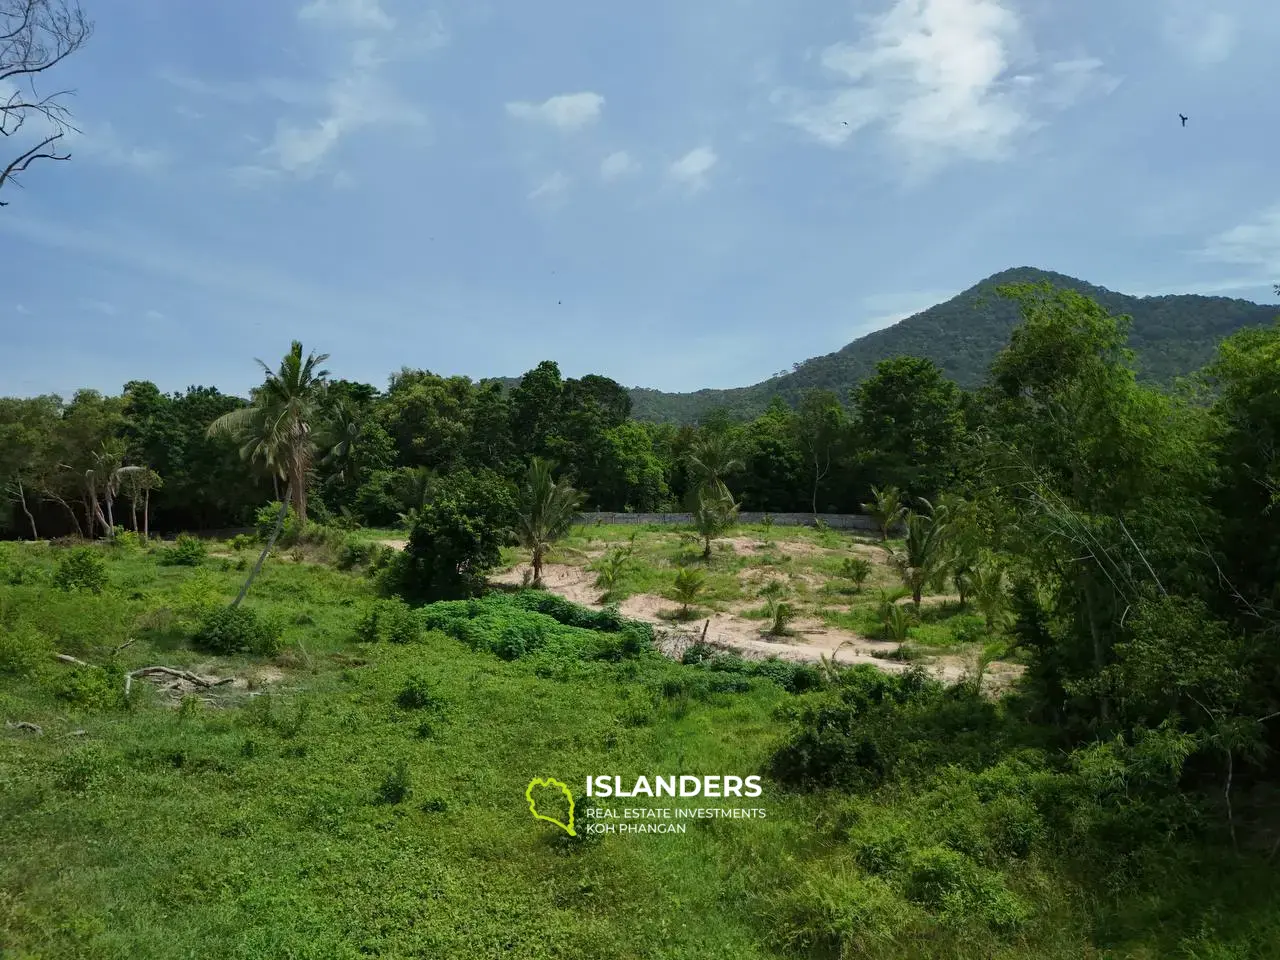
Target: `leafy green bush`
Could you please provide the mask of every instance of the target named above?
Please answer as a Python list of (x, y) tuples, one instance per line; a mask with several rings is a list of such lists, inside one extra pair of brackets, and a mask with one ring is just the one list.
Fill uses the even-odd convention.
[(357, 641), (368, 643), (380, 642), (409, 643), (420, 639), (423, 627), (418, 614), (403, 601), (397, 598), (375, 600), (370, 604), (357, 624), (355, 632)]
[(100, 667), (76, 666), (59, 673), (54, 684), (54, 693), (58, 697), (84, 709), (107, 709), (119, 706), (123, 699), (123, 683)]
[(22, 677), (34, 675), (50, 662), (51, 655), (55, 652), (50, 638), (26, 622), (12, 626), (0, 627), (0, 672)]
[(142, 545), (140, 534), (135, 531), (120, 529), (119, 528), (112, 540), (112, 545), (117, 549), (123, 552), (130, 553), (135, 553), (140, 552)]
[(266, 543), (275, 529), (282, 507), (287, 511), (276, 543), (281, 546), (290, 546), (298, 540), (299, 526), (291, 505), (285, 509), (281, 501), (274, 501), (259, 508), (255, 513), (254, 523), (257, 535), (257, 540), (261, 543)]
[(0, 585), (30, 585), (38, 583), (44, 580), (44, 571), (27, 560), (20, 550), (10, 548), (8, 544), (0, 543)]
[(339, 570), (349, 570), (358, 566), (367, 565), (374, 554), (374, 548), (380, 545), (359, 538), (348, 536), (339, 547), (336, 555), (335, 564)]
[(65, 552), (55, 563), (54, 582), (57, 587), (68, 592), (85, 591), (97, 594), (101, 593), (108, 583), (107, 565), (105, 560), (95, 549), (88, 547), (76, 547)]
[(228, 546), (235, 551), (246, 550), (258, 546), (260, 542), (256, 536), (242, 533), (236, 535), (228, 542)]
[(193, 644), (214, 653), (227, 654), (246, 652), (258, 655), (272, 655), (280, 651), (281, 643), (281, 630), (278, 624), (271, 620), (260, 616), (251, 608), (225, 606), (211, 610), (201, 617), (199, 625), (193, 637)]
[(397, 696), (397, 705), (406, 710), (420, 710), (440, 706), (440, 702), (434, 697), (428, 680), (420, 674), (416, 674), (408, 678)]
[(187, 534), (181, 534), (176, 539), (173, 546), (162, 550), (158, 552), (157, 563), (168, 566), (187, 566), (192, 567), (199, 566), (205, 559), (207, 555), (207, 548), (203, 540)]

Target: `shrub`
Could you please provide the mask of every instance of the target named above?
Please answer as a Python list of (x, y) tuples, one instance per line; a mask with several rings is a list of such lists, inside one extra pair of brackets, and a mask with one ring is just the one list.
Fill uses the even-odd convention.
[(7, 544), (0, 544), (0, 585), (29, 585), (41, 582), (44, 578), (44, 570), (28, 562), (24, 556), (17, 550), (10, 550)]
[(57, 587), (68, 592), (79, 591), (87, 591), (97, 594), (101, 593), (108, 583), (107, 565), (105, 559), (96, 551), (89, 547), (77, 547), (68, 551), (59, 558), (55, 566), (54, 582)]
[(272, 655), (278, 652), (281, 646), (281, 631), (279, 625), (272, 621), (261, 617), (252, 608), (227, 606), (214, 609), (203, 615), (192, 641), (198, 646), (215, 653), (226, 654), (245, 652), (260, 655)]
[(374, 552), (375, 544), (360, 539), (356, 537), (349, 537), (339, 546), (334, 564), (341, 570), (350, 570), (355, 567), (368, 564)]
[(54, 691), (56, 696), (77, 706), (88, 709), (105, 709), (119, 706), (123, 697), (123, 687), (102, 667), (76, 667), (59, 673), (54, 685)]
[(123, 552), (134, 553), (141, 551), (142, 544), (140, 535), (135, 531), (131, 531), (119, 529), (113, 538), (112, 545)]
[[(274, 501), (256, 510), (255, 525), (258, 542), (265, 543), (269, 540), (279, 518), (280, 511), (284, 505), (279, 501)], [(298, 522), (291, 506), (286, 509), (285, 517), (276, 545), (289, 546), (297, 541), (299, 530)]]
[(851, 581), (856, 590), (861, 590), (872, 570), (872, 563), (864, 557), (850, 557), (843, 560), (840, 571), (840, 576)]
[(241, 533), (232, 537), (228, 544), (231, 549), (237, 551), (246, 550), (254, 547), (260, 543), (258, 539), (255, 535)]
[(372, 601), (356, 625), (356, 639), (360, 642), (372, 643), (378, 642), (410, 643), (419, 639), (422, 631), (422, 624), (417, 613), (399, 598)]
[(473, 596), (484, 589), (486, 573), (501, 563), (501, 549), (507, 540), (515, 518), (515, 503), (510, 484), (493, 471), (482, 470), (475, 473), (457, 471), (434, 484), (432, 499), (422, 507), (411, 529), (408, 544), (380, 576), (380, 586), (414, 600), (428, 602)]
[(161, 565), (174, 566), (187, 566), (192, 567), (199, 566), (204, 560), (207, 554), (206, 544), (199, 538), (185, 534), (180, 534), (177, 538), (173, 546), (159, 552), (158, 561)]
[(432, 694), (429, 683), (425, 677), (419, 674), (415, 674), (408, 679), (397, 696), (396, 702), (402, 709), (411, 710), (420, 710), (440, 706), (439, 702)]
[(0, 628), (0, 672), (22, 677), (34, 675), (50, 661), (51, 655), (55, 652), (51, 640), (38, 630), (26, 623), (20, 623), (13, 627)]
[(402, 759), (397, 764), (386, 776), (378, 790), (377, 797), (379, 802), (385, 804), (398, 804), (408, 799), (411, 793), (412, 784), (407, 761)]

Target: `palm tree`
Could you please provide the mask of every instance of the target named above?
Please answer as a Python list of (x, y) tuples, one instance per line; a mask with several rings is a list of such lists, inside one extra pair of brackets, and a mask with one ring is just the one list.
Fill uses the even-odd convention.
[(683, 567), (676, 573), (673, 583), (674, 598), (683, 605), (680, 614), (682, 618), (687, 618), (690, 612), (690, 608), (702, 592), (706, 585), (705, 575), (699, 570), (689, 567)]
[(904, 586), (910, 590), (915, 609), (918, 613), (924, 586), (937, 577), (944, 568), (947, 560), (946, 523), (941, 519), (908, 511), (905, 519), (906, 535), (902, 550), (891, 554), (892, 561), (902, 579)]
[(303, 356), (303, 347), (300, 341), (293, 341), (289, 352), (274, 371), (261, 360), (256, 360), (266, 374), (265, 382), (254, 391), (251, 405), (225, 413), (208, 427), (208, 436), (229, 435), (241, 442), (240, 453), (243, 459), (262, 462), (273, 474), (286, 482), (286, 500), (291, 496), (300, 529), (306, 525), (307, 478), (317, 450), (313, 427), (319, 416), (319, 404), (329, 373), (317, 367), (329, 358), (327, 354)]
[(882, 534), (882, 539), (888, 541), (889, 531), (901, 521), (907, 512), (901, 492), (896, 487), (890, 486), (882, 490), (872, 486), (873, 502), (862, 504), (862, 509), (874, 518)]
[(582, 495), (566, 482), (553, 481), (550, 462), (534, 457), (531, 462), (524, 481), (519, 490), (517, 532), (522, 546), (531, 551), (532, 585), (536, 588), (542, 587), (542, 570), (545, 557), (552, 544), (569, 530), (581, 505)]
[(722, 482), (714, 485), (702, 487), (695, 491), (692, 515), (695, 528), (704, 545), (702, 556), (704, 560), (710, 560), (712, 553), (711, 543), (713, 538), (733, 526), (738, 514), (738, 506), (727, 487)]
[(697, 489), (723, 489), (727, 493), (725, 477), (744, 466), (743, 461), (737, 456), (737, 444), (727, 433), (715, 432), (700, 437), (691, 444), (687, 457), (688, 470)]

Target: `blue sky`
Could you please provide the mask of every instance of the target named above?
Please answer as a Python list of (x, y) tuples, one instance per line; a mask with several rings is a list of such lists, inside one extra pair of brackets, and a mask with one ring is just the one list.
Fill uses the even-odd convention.
[(151, 379), (168, 391), (201, 382), (241, 393), (257, 379), (252, 357), (276, 360), (294, 337), (330, 354), (333, 373), (379, 384), (402, 365), (473, 376), (516, 375), (551, 357), (572, 377), (595, 371), (630, 385), (676, 390), (747, 385), (941, 300), (1006, 267), (1035, 264), (1130, 293), (1203, 292), (1267, 301), (1280, 274), (1280, 134), (1275, 105), (1280, 6), (1275, 0), (1082, 0), (662, 0), (640, 5), (515, 0), (219, 0), (82, 0), (97, 26), (89, 45), (59, 66), (49, 85), (76, 88), (72, 162), (32, 167), (19, 189), (3, 188), (0, 394), (69, 393), (80, 385), (115, 391), (128, 379)]

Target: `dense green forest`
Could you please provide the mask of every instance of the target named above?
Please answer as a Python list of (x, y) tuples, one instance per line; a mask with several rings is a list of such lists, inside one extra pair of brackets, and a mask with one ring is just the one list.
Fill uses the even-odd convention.
[(676, 393), (637, 388), (630, 391), (636, 418), (662, 423), (695, 423), (711, 409), (722, 408), (743, 419), (761, 414), (776, 395), (794, 406), (809, 389), (832, 389), (842, 396), (874, 374), (879, 361), (904, 354), (933, 360), (947, 377), (966, 389), (979, 386), (992, 360), (1006, 343), (1019, 318), (1016, 306), (995, 292), (1001, 285), (1046, 282), (1087, 295), (1115, 314), (1132, 318), (1129, 345), (1135, 352), (1137, 374), (1142, 381), (1169, 385), (1176, 377), (1191, 374), (1209, 362), (1220, 339), (1239, 329), (1271, 322), (1278, 308), (1236, 299), (1190, 295), (1132, 297), (1067, 276), (1026, 266), (996, 273), (949, 300), (853, 341), (834, 353), (800, 362), (793, 371), (745, 388)]

